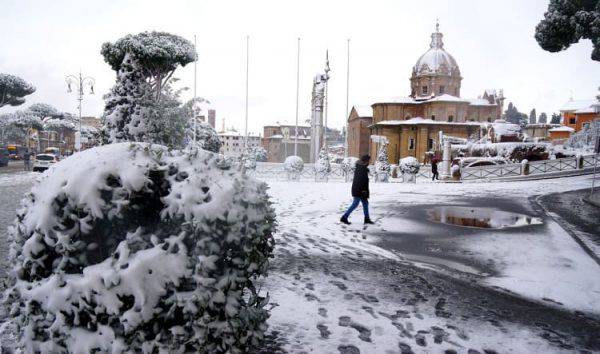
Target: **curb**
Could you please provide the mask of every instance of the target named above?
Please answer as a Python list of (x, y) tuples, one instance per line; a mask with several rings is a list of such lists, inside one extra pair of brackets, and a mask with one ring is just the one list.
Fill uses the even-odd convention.
[(545, 196), (551, 195), (556, 193), (552, 193), (548, 194), (535, 196), (530, 197), (531, 202), (543, 210), (546, 215), (553, 220), (571, 236), (590, 257), (600, 266), (600, 256), (594, 253), (594, 251), (588, 247), (584, 241), (578, 236), (576, 231), (570, 224), (557, 214), (550, 211), (541, 203), (540, 203), (539, 199)]

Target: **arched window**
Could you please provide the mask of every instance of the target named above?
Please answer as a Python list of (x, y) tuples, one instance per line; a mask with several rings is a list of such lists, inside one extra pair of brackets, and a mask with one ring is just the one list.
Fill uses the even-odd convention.
[(408, 113), (405, 117), (405, 120), (407, 120), (411, 118), (411, 117)]
[(492, 118), (490, 117), (488, 117), (487, 120), (488, 122), (492, 122)]
[(431, 120), (435, 120), (435, 115), (431, 115)]
[(428, 86), (422, 86), (422, 94), (425, 95), (428, 93)]
[(453, 122), (454, 120), (454, 116), (453, 115), (449, 115), (448, 120), (448, 122)]

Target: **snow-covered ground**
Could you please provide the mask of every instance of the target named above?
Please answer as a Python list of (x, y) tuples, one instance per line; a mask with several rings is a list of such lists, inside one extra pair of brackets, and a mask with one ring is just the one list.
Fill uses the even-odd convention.
[[(285, 349), (294, 352), (346, 352), (381, 353), (414, 350), (438, 352), (451, 348), (461, 351), (465, 349), (528, 352), (554, 352), (571, 349), (568, 334), (557, 340), (526, 320), (515, 320), (518, 316), (507, 316), (504, 322), (490, 317), (464, 315), (471, 310), (453, 312), (445, 307), (447, 299), (439, 294), (459, 294), (463, 290), (444, 288), (445, 281), (435, 278), (440, 274), (485, 288), (499, 296), (531, 299), (524, 309), (538, 306), (556, 310), (580, 311), (594, 317), (600, 315), (600, 268), (560, 226), (530, 204), (529, 198), (537, 195), (589, 187), (589, 176), (548, 180), (515, 182), (467, 183), (371, 184), (371, 216), (379, 222), (363, 230), (360, 207), (351, 217), (352, 225), (343, 227), (338, 220), (349, 201), (349, 184), (342, 183), (270, 182), (270, 193), (275, 203), (279, 224), (275, 261), (265, 286), (270, 293), (273, 308), (270, 323), (272, 331), (280, 337)], [(509, 200), (529, 215), (543, 218), (543, 225), (498, 230), (443, 226), (413, 215), (435, 205), (469, 205), (470, 200), (487, 201), (490, 208), (503, 209), (496, 199)], [(385, 247), (385, 238), (415, 235), (428, 239), (432, 232), (443, 233), (433, 243), (442, 249), (437, 257), (413, 257), (403, 253), (402, 247)], [(485, 300), (471, 306), (471, 299), (464, 299), (463, 305), (493, 312)], [(454, 256), (445, 259), (444, 248), (452, 249)], [(483, 264), (485, 271), (468, 264)], [(407, 267), (389, 271), (399, 264)]]

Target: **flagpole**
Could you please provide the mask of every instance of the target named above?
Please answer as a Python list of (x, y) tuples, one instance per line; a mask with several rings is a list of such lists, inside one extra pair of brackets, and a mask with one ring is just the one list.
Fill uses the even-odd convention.
[(327, 130), (328, 108), (328, 92), (329, 72), (330, 70), (328, 56), (328, 49), (326, 52), (326, 57), (325, 78), (326, 76), (324, 95), (324, 138), (323, 136), (325, 153), (328, 157), (328, 151)]
[(248, 131), (248, 99), (249, 67), (249, 37), (247, 34), (246, 41), (246, 75), (246, 85), (245, 106), (245, 128), (244, 145), (244, 149), (245, 151), (247, 147)]
[(344, 156), (348, 158), (348, 121), (349, 111), (348, 113), (349, 107), (349, 84), (350, 62), (350, 39), (347, 39), (347, 61), (346, 94), (346, 101), (345, 122), (345, 126), (346, 126), (344, 150), (345, 151)]
[(298, 37), (297, 44), (297, 66), (296, 99), (295, 124), (295, 132), (294, 151), (294, 155), (298, 157), (298, 124), (299, 96), (299, 81), (300, 59), (300, 37)]
[[(197, 91), (197, 51), (196, 40), (196, 36), (194, 33), (194, 49), (196, 52), (196, 58), (194, 62), (194, 96), (192, 108), (195, 105), (196, 105)], [(193, 119), (193, 137), (194, 147), (196, 147), (197, 135), (197, 121), (196, 112), (192, 109)]]

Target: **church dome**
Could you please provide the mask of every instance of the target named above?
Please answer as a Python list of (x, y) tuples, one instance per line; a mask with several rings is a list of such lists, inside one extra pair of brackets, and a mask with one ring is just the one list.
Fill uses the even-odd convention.
[(416, 63), (413, 69), (413, 74), (418, 76), (423, 75), (460, 75), (460, 71), (458, 65), (453, 57), (449, 53), (444, 50), (442, 38), (443, 38), (443, 34), (439, 32), (439, 24), (436, 24), (436, 32), (432, 33), (431, 40), (430, 49), (421, 56)]

